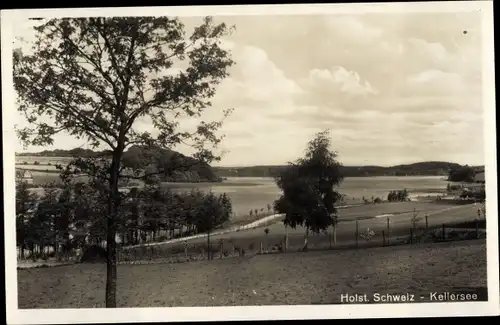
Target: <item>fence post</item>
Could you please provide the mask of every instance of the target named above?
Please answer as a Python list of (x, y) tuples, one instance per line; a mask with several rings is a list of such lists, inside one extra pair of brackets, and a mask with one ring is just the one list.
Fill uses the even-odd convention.
[(428, 215), (425, 215), (425, 225), (427, 231), (428, 228)]
[(223, 239), (221, 239), (220, 242), (220, 248), (221, 252), (220, 259), (223, 259), (224, 252), (223, 247)]
[(386, 244), (385, 231), (382, 231), (383, 242), (383, 246), (386, 246)]
[(390, 220), (388, 216), (387, 218), (387, 242), (389, 245), (390, 241)]
[(333, 242), (336, 246), (337, 240), (337, 236), (336, 225), (334, 225), (333, 230)]
[(358, 247), (359, 243), (359, 222), (360, 221), (356, 220), (356, 230), (355, 234), (356, 238), (356, 247)]
[(260, 243), (260, 254), (263, 254), (263, 244), (261, 240)]
[(287, 251), (288, 249), (288, 225), (285, 225), (285, 249), (283, 250)]
[(410, 228), (410, 244), (413, 244), (413, 228)]
[(443, 240), (446, 240), (446, 237), (445, 224), (442, 224), (442, 232)]
[(188, 246), (187, 241), (184, 241), (184, 250), (186, 262), (188, 259)]
[(232, 256), (236, 255), (235, 254), (235, 245), (233, 241), (232, 246)]

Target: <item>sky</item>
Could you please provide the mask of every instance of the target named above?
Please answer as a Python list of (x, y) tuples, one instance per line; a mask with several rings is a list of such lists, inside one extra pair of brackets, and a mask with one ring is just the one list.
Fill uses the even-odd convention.
[[(473, 165), (484, 164), (483, 113), (481, 75), (481, 16), (473, 12), (454, 13), (376, 13), (351, 15), (237, 16), (214, 17), (215, 21), (235, 26), (235, 31), (224, 39), (223, 46), (231, 51), (235, 64), (230, 71), (231, 76), (222, 82), (213, 101), (213, 107), (206, 111), (204, 119), (218, 118), (222, 109), (232, 108), (233, 112), (226, 120), (220, 132), (225, 135), (222, 146), (226, 153), (217, 165), (225, 166), (274, 165), (294, 160), (303, 155), (307, 142), (318, 132), (329, 128), (333, 147), (343, 165), (379, 165), (384, 166), (422, 161), (447, 161)], [(70, 149), (86, 143), (76, 141), (68, 135), (58, 134), (52, 147), (18, 147), (17, 152), (32, 152), (50, 149)], [(16, 34), (28, 42), (33, 38), (30, 23), (17, 25)], [(201, 23), (201, 17), (182, 17), (187, 29)], [(148, 129), (152, 127), (145, 119), (140, 127)], [(181, 125), (189, 125), (195, 121), (183, 120)], [(17, 122), (23, 124), (20, 115)]]

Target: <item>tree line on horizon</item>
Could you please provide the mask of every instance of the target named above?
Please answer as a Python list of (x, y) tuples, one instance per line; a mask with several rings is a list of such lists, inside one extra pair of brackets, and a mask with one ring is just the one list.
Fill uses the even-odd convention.
[[(421, 162), (412, 164), (392, 166), (388, 167), (376, 166), (341, 166), (342, 174), (346, 177), (361, 177), (384, 176), (441, 176), (445, 177), (450, 175), (450, 171), (463, 167), (459, 164), (448, 162)], [(279, 175), (282, 170), (286, 169), (286, 165), (280, 166), (260, 166), (238, 167), (212, 167), (216, 174), (222, 177), (275, 177)], [(477, 166), (476, 169), (480, 170), (483, 167)]]

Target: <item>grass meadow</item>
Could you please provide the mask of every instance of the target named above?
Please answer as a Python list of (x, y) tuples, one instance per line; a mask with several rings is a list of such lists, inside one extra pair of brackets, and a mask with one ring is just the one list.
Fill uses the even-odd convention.
[[(486, 240), (468, 241), (372, 248), (359, 250), (329, 251), (312, 251), (305, 253), (275, 254), (251, 256), (229, 259), (172, 264), (118, 265), (118, 307), (218, 306), (304, 304), (339, 304), (341, 294), (350, 293), (383, 294), (407, 292), (428, 297), (431, 291), (459, 292), (465, 288), (486, 288)], [(106, 268), (104, 264), (79, 264), (59, 267), (18, 270), (18, 297), (19, 308), (81, 308), (104, 307), (105, 280)]]

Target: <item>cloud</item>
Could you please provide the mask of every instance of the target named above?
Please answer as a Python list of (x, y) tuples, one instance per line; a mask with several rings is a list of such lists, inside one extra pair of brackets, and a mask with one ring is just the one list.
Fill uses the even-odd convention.
[(309, 72), (309, 80), (311, 87), (317, 87), (315, 88), (325, 87), (336, 93), (340, 92), (349, 96), (361, 96), (371, 94), (376, 94), (379, 92), (371, 86), (366, 80), (362, 81), (358, 73), (354, 71), (349, 71), (342, 67), (336, 66), (331, 70), (321, 69), (314, 69)]
[(289, 97), (302, 92), (301, 88), (292, 80), (286, 77), (285, 73), (272, 62), (264, 50), (255, 46), (239, 45), (229, 41), (224, 41), (223, 46), (231, 51), (233, 59), (236, 63), (233, 69), (230, 72), (232, 77), (223, 81), (218, 92), (223, 93), (227, 102), (227, 96), (231, 96), (232, 102), (241, 103), (255, 102), (259, 104), (281, 102), (288, 99)]
[[(234, 108), (234, 112), (226, 121), (221, 131), (226, 137), (222, 144), (229, 152), (221, 163), (225, 165), (280, 164), (302, 155), (306, 142), (316, 132), (330, 127), (335, 149), (339, 151), (342, 162), (346, 164), (392, 164), (418, 160), (450, 160), (469, 164), (482, 163), (484, 150), (483, 146), (482, 123), (483, 118), (481, 73), (482, 67), (480, 15), (464, 13), (381, 14), (338, 16), (328, 15), (264, 16), (220, 16), (217, 21), (236, 25), (236, 32), (222, 41), (222, 46), (231, 51), (236, 64), (231, 68), (230, 76), (221, 83), (212, 101), (213, 107), (207, 109), (202, 119), (209, 120), (219, 119), (222, 109)], [(195, 126), (196, 119), (179, 120), (183, 128)], [(199, 18), (185, 18), (188, 25), (199, 24)], [(146, 130), (150, 124), (145, 119), (140, 126)]]
[(456, 73), (450, 73), (435, 69), (429, 69), (431, 70), (426, 70), (419, 73), (407, 76), (405, 86), (406, 88), (403, 92), (429, 96), (453, 97), (455, 96), (461, 98), (470, 95), (475, 91), (477, 87), (468, 84), (468, 82), (460, 75)]
[(383, 29), (361, 22), (362, 15), (356, 16), (337, 16), (329, 15), (327, 16), (323, 16), (323, 21), (327, 28), (328, 32), (335, 40), (339, 40), (344, 42), (355, 43), (364, 45), (371, 44), (378, 41), (384, 34)]

